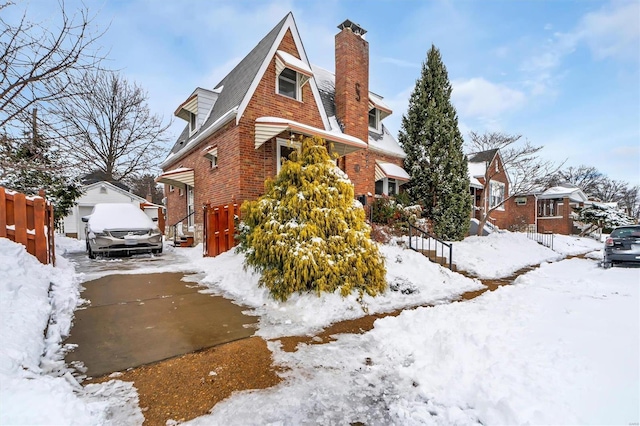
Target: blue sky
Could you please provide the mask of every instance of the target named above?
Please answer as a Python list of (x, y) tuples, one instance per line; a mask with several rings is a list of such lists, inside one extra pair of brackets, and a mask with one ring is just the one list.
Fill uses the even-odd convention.
[[(117, 68), (148, 91), (151, 110), (171, 120), (173, 111), (197, 86), (211, 88), (231, 70), (280, 19), (292, 10), (310, 62), (334, 70), (334, 38), (338, 24), (348, 18), (365, 28), (370, 46), (370, 90), (382, 95), (395, 112), (383, 122), (396, 135), (409, 97), (431, 44), (439, 48), (454, 88), (452, 100), (458, 112), (460, 128), (465, 136), (470, 132), (498, 131), (521, 135), (536, 145), (545, 145), (541, 157), (556, 161), (567, 160), (566, 166), (592, 165), (613, 179), (640, 185), (640, 1), (553, 0), (423, 1), (292, 1), (242, 1), (85, 0), (97, 27), (107, 31), (99, 41), (109, 58), (108, 67)], [(33, 0), (11, 7), (10, 15), (27, 6), (32, 17), (55, 24), (54, 13), (57, 1)], [(173, 117), (172, 140), (185, 124)], [(65, 0), (69, 13), (83, 4), (78, 0)]]

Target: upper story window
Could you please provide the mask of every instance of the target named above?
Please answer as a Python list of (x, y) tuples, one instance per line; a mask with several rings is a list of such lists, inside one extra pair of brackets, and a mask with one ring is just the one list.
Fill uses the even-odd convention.
[(501, 182), (497, 182), (491, 181), (490, 184), (490, 193), (489, 208), (493, 208), (497, 206), (499, 210), (504, 210), (504, 203), (503, 205), (505, 194), (505, 184)]
[(197, 129), (197, 117), (195, 113), (191, 112), (189, 114), (189, 128), (190, 134), (194, 133)]
[(279, 94), (283, 95), (296, 100), (301, 100), (301, 94), (298, 73), (293, 70), (289, 68), (284, 68), (278, 77), (278, 86), (277, 90)]
[(380, 127), (380, 117), (379, 110), (375, 108), (373, 108), (369, 110), (368, 122), (369, 128), (379, 131)]

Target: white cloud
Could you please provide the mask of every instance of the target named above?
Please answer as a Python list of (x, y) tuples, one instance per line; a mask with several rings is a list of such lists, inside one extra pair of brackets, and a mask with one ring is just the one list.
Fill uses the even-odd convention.
[(453, 88), (452, 99), (454, 104), (460, 115), (467, 117), (479, 117), (489, 119), (495, 119), (506, 111), (518, 108), (524, 103), (526, 99), (525, 95), (521, 91), (515, 90), (501, 84), (496, 84), (481, 78), (476, 77), (466, 80), (456, 80), (452, 82)]
[(640, 56), (640, 2), (636, 1), (615, 3), (616, 8), (605, 9), (585, 15), (580, 22), (578, 32), (580, 36), (587, 44), (597, 59), (613, 58), (638, 60)]
[[(610, 58), (625, 60), (640, 60), (640, 2), (634, 1), (613, 2), (610, 6), (594, 12), (587, 13), (580, 19), (575, 28), (566, 33), (556, 32), (553, 36), (540, 46), (539, 51), (523, 62), (521, 69), (530, 76), (525, 82), (533, 95), (553, 94), (555, 85), (560, 79), (557, 73), (565, 57), (571, 54), (583, 45), (588, 46), (595, 58), (600, 60)], [(544, 29), (551, 29), (548, 24)]]
[(420, 64), (400, 59), (389, 57), (381, 57), (380, 62), (384, 63), (388, 63), (399, 66), (399, 67), (412, 68), (420, 68)]

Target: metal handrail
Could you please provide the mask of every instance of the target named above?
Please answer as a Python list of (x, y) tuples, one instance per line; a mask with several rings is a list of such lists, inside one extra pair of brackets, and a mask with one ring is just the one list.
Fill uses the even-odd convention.
[(553, 250), (554, 240), (554, 234), (549, 231), (541, 233), (539, 232), (534, 232), (527, 229), (527, 237), (532, 240), (540, 244)]
[[(441, 249), (441, 258), (446, 258), (445, 253), (445, 247), (448, 248), (448, 257), (449, 269), (452, 270), (452, 249), (453, 247), (451, 243), (447, 243), (432, 234), (409, 223), (409, 247), (413, 250), (424, 254), (425, 236), (428, 243), (427, 252), (428, 253), (427, 257), (431, 260), (437, 263), (438, 251), (439, 246)], [(413, 235), (421, 237), (421, 248), (418, 248), (417, 242), (414, 248), (413, 239)], [(431, 248), (432, 239), (434, 242), (434, 248), (433, 252), (436, 257), (432, 259), (430, 255), (432, 251)]]
[(178, 224), (180, 224), (185, 220), (186, 220), (195, 214), (195, 209), (194, 211), (190, 213), (186, 216), (181, 219), (172, 225), (171, 226), (173, 229), (173, 236), (174, 246), (177, 241), (177, 228)]

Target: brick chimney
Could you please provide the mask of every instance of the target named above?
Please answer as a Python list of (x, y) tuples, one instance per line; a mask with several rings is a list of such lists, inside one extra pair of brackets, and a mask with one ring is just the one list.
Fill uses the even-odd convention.
[(335, 102), (337, 119), (344, 127), (345, 133), (358, 138), (366, 142), (368, 138), (368, 116), (369, 70), (369, 44), (363, 37), (366, 31), (358, 25), (347, 19), (337, 27), (341, 30), (335, 37)]
[[(369, 44), (363, 37), (366, 32), (363, 28), (348, 19), (338, 26), (339, 32), (335, 37), (335, 95), (336, 117), (343, 128), (344, 133), (358, 138), (366, 143), (368, 142), (369, 82)], [(346, 172), (353, 184), (356, 196), (366, 195), (374, 192), (375, 172), (375, 163), (369, 159), (368, 150), (361, 150), (341, 158), (340, 167)]]

